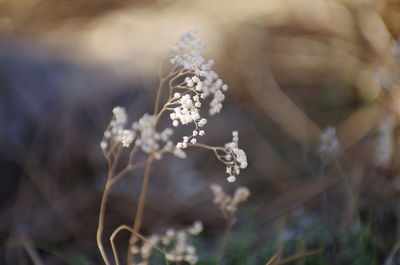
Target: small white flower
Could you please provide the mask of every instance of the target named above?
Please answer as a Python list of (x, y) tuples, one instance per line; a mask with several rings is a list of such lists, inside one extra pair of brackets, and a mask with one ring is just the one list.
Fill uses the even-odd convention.
[(123, 129), (121, 136), (121, 140), (123, 147), (129, 147), (132, 142), (133, 142), (135, 135), (133, 131), (125, 129), (124, 131)]
[(174, 229), (168, 229), (166, 233), (167, 236), (171, 237), (175, 236), (176, 232), (176, 230)]
[(186, 153), (181, 149), (182, 147), (180, 148), (175, 148), (173, 152), (174, 155), (179, 158), (184, 159), (186, 158)]
[(202, 127), (207, 123), (207, 119), (203, 118), (198, 122), (198, 126), (200, 127)]
[(228, 177), (227, 180), (228, 182), (232, 183), (236, 181), (236, 177), (232, 175)]
[(121, 107), (118, 106), (113, 109), (113, 113), (117, 124), (119, 124), (124, 125), (127, 121), (127, 115), (125, 109), (122, 107)]
[(189, 227), (188, 229), (188, 233), (192, 235), (196, 235), (200, 234), (203, 230), (203, 225), (201, 221), (195, 221), (193, 225), (194, 226)]
[(107, 139), (112, 137), (112, 135), (110, 131), (106, 130), (104, 133), (104, 138), (106, 138)]

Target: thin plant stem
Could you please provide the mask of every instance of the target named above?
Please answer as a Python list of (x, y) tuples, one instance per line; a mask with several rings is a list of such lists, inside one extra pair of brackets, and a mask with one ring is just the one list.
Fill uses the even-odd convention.
[(145, 172), (142, 185), (140, 195), (137, 209), (133, 226), (133, 230), (134, 232), (131, 237), (129, 243), (128, 253), (127, 258), (128, 264), (132, 264), (133, 260), (133, 256), (130, 250), (133, 244), (132, 243), (132, 239), (134, 235), (135, 234), (139, 233), (140, 230), (143, 217), (144, 209), (147, 193), (149, 182), (149, 180), (152, 168), (152, 165), (154, 161), (154, 156), (152, 153), (147, 161)]
[(394, 258), (396, 254), (400, 248), (400, 238), (399, 238), (394, 245), (385, 261), (384, 265), (392, 265), (393, 263)]
[(154, 161), (154, 155), (151, 155), (146, 166), (146, 168), (143, 181), (138, 207), (135, 219), (134, 228), (135, 233), (138, 233), (140, 229), (143, 217), (144, 207), (148, 188), (150, 175), (152, 169), (152, 165)]
[(350, 198), (350, 200), (352, 204), (353, 210), (356, 212), (357, 218), (358, 223), (360, 219), (360, 216), (358, 208), (356, 204), (356, 200), (354, 195), (351, 183), (349, 178), (338, 160), (335, 160), (335, 163), (340, 173), (340, 175), (344, 183)]
[(119, 162), (121, 155), (122, 149), (121, 149), (122, 147), (119, 143), (117, 149), (115, 156), (114, 154), (114, 160), (111, 167), (110, 171), (110, 175), (113, 175), (114, 171), (116, 170), (119, 163)]
[(129, 172), (142, 166), (145, 165), (146, 161), (143, 161), (133, 165), (131, 164), (125, 167), (121, 172), (116, 175), (111, 179), (109, 180), (111, 186), (121, 179), (126, 176)]
[(160, 79), (159, 84), (159, 88), (158, 86), (157, 92), (155, 104), (154, 109), (154, 113), (157, 114), (159, 109), (159, 104), (161, 97), (162, 93), (162, 89), (164, 81), (164, 79)]
[(268, 265), (272, 265), (276, 258), (277, 258), (277, 254), (274, 254), (270, 260), (265, 264)]
[(109, 185), (110, 176), (109, 176), (104, 190), (100, 206), (99, 218), (98, 223), (98, 227), (96, 235), (97, 243), (99, 250), (104, 261), (106, 265), (110, 265), (110, 263), (103, 246), (102, 238), (104, 226), (104, 219), (107, 201), (109, 196), (111, 185)]
[(32, 245), (32, 243), (29, 239), (24, 236), (20, 236), (18, 240), (22, 243), (21, 244), (26, 251), (31, 260), (34, 265), (43, 265), (45, 264), (40, 257), (38, 253), (34, 248)]
[(316, 255), (321, 253), (323, 251), (319, 249), (317, 250), (312, 250), (302, 254), (294, 256), (287, 258), (284, 259), (277, 263), (276, 265), (282, 265), (291, 263), (297, 260), (302, 259), (307, 257)]
[(224, 233), (224, 235), (222, 239), (220, 247), (217, 261), (216, 265), (221, 265), (221, 264), (224, 254), (227, 242), (230, 232), (234, 223), (232, 221), (228, 221), (226, 229)]

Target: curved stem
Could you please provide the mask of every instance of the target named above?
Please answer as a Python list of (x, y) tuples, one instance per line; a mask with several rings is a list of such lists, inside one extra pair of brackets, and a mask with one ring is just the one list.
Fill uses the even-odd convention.
[(106, 207), (106, 205), (108, 198), (111, 186), (110, 184), (109, 186), (109, 178), (108, 177), (107, 181), (103, 194), (100, 207), (99, 218), (98, 223), (98, 227), (96, 235), (97, 244), (102, 257), (106, 265), (110, 265), (110, 263), (105, 251), (104, 248), (102, 241), (102, 237), (104, 226), (104, 219)]
[[(119, 265), (119, 261), (117, 252), (115, 246), (114, 240), (118, 233), (122, 231), (122, 230), (126, 230), (130, 232), (139, 238), (144, 241), (148, 241), (148, 239), (143, 236), (139, 233), (138, 233), (133, 230), (129, 226), (125, 225), (121, 225), (116, 229), (114, 231), (110, 237), (110, 242), (113, 250), (113, 254), (115, 258), (116, 265)], [(162, 253), (165, 255), (167, 254), (165, 251), (160, 248), (156, 246), (153, 246), (153, 248)]]
[(123, 225), (114, 230), (114, 231), (110, 237), (111, 238), (109, 238), (113, 253), (114, 257), (114, 260), (116, 265), (119, 265), (119, 260), (117, 251), (115, 246), (114, 239), (119, 232), (124, 229), (126, 229), (129, 227), (124, 227), (124, 225)]
[(158, 113), (159, 105), (161, 97), (163, 84), (164, 83), (164, 79), (160, 79), (159, 84), (157, 91), (155, 104), (154, 108), (154, 112), (155, 114)]

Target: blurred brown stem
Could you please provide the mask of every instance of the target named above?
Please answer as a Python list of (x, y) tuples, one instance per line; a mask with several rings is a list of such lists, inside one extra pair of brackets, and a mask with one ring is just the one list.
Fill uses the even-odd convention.
[(109, 185), (110, 176), (109, 176), (104, 190), (101, 202), (100, 209), (98, 225), (97, 233), (96, 235), (97, 243), (99, 250), (106, 265), (110, 265), (109, 259), (107, 258), (102, 241), (102, 237), (104, 226), (104, 220), (106, 205), (108, 199), (111, 186), (112, 185)]
[(44, 263), (41, 259), (39, 255), (32, 245), (31, 241), (26, 237), (25, 236), (21, 236), (20, 235), (19, 240), (21, 243), (21, 244), (26, 251), (31, 260), (34, 265), (44, 265)]
[(137, 209), (133, 226), (133, 230), (134, 232), (131, 236), (129, 243), (127, 258), (127, 264), (132, 264), (133, 262), (133, 254), (130, 250), (133, 245), (133, 238), (140, 230), (143, 217), (144, 209), (147, 193), (150, 175), (151, 173), (152, 165), (154, 161), (154, 154), (151, 154), (147, 162), (143, 180), (143, 183), (141, 189), (139, 201)]
[(291, 263), (297, 260), (302, 259), (307, 257), (316, 255), (321, 253), (323, 251), (321, 250), (314, 250), (298, 255), (283, 259), (275, 265), (282, 265)]
[(276, 258), (277, 258), (277, 254), (274, 254), (272, 258), (268, 261), (266, 265), (272, 265)]
[(234, 222), (230, 220), (228, 220), (226, 229), (223, 236), (219, 251), (219, 253), (216, 265), (220, 265), (222, 261), (224, 254), (227, 242), (228, 237), (233, 226)]
[[(338, 160), (335, 160), (335, 163), (340, 173), (341, 178), (344, 183), (348, 193), (353, 211), (354, 214), (354, 212), (356, 213), (357, 221), (358, 223), (360, 219), (360, 215), (357, 206), (356, 198), (354, 195), (352, 184), (349, 177), (346, 173), (342, 166)], [(340, 228), (344, 229), (346, 225), (346, 222), (345, 222), (341, 225), (342, 227)]]

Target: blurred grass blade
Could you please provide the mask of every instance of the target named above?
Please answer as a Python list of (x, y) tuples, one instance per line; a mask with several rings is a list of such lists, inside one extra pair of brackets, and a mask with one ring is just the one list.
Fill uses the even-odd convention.
[(282, 260), (278, 263), (276, 264), (279, 265), (288, 264), (297, 260), (302, 259), (307, 257), (316, 255), (321, 253), (323, 251), (319, 249), (320, 250), (314, 250), (298, 255), (287, 258)]
[(274, 262), (277, 257), (277, 254), (273, 254), (275, 255), (268, 261), (266, 265), (270, 265)]

